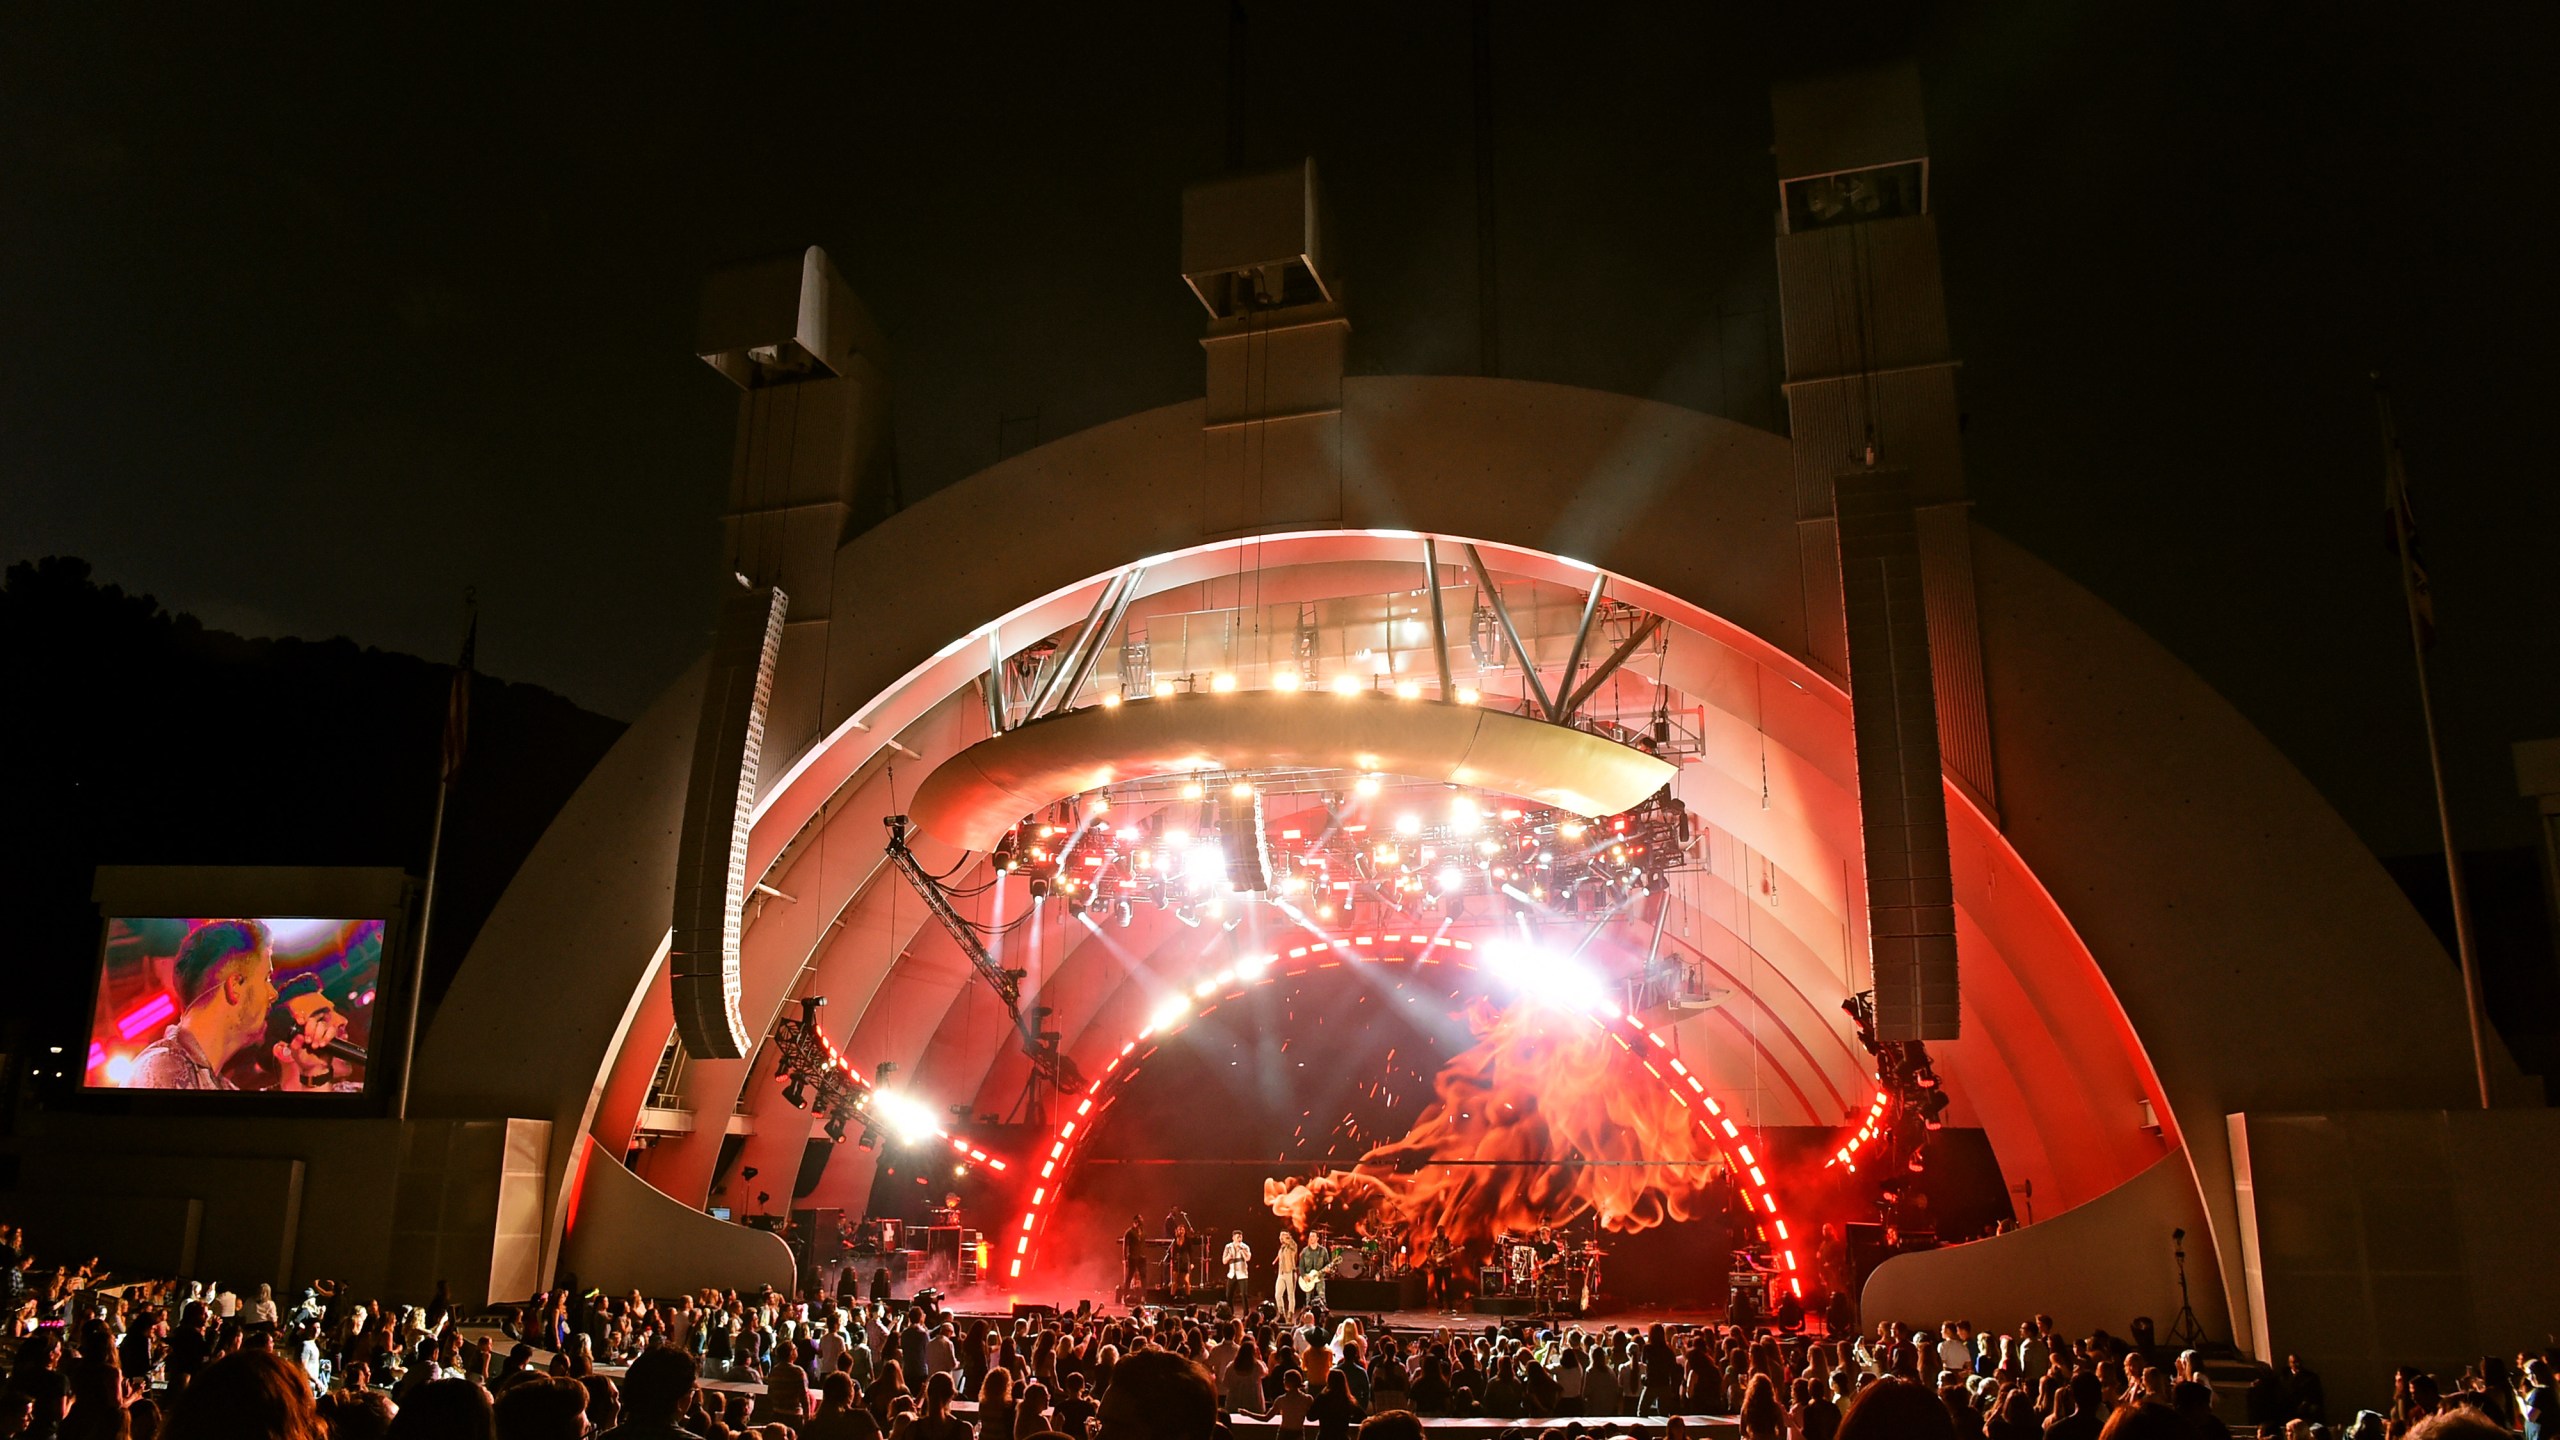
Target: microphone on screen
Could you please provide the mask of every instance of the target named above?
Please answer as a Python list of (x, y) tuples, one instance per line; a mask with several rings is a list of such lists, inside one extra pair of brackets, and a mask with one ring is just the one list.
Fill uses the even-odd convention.
[(369, 1062), (366, 1049), (339, 1037), (318, 1048), (320, 1054), (358, 1066), (364, 1066)]

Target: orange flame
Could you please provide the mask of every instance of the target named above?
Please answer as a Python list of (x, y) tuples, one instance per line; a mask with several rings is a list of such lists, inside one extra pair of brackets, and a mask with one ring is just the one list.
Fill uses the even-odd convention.
[(1587, 1018), (1523, 1002), (1497, 1014), (1481, 1003), (1469, 1013), (1477, 1042), (1442, 1068), (1434, 1082), (1436, 1097), (1400, 1140), (1369, 1150), (1353, 1170), (1264, 1184), (1266, 1204), (1298, 1228), (1320, 1227), (1401, 1242), (1419, 1252), (1438, 1235), (1457, 1251), (1479, 1250), (1497, 1234), (1565, 1224), (1593, 1214), (1610, 1231), (1635, 1232), (1709, 1212), (1718, 1200), (1707, 1192), (1724, 1175), (1725, 1163), (1694, 1127), (1692, 1114), (1641, 1061)]

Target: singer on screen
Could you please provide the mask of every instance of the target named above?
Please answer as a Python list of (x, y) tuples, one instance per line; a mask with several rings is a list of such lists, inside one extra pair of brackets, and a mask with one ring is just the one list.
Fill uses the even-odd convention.
[(129, 1087), (168, 1090), (231, 1090), (241, 1088), (221, 1073), (226, 1065), (266, 1037), (276, 993), (272, 976), (272, 940), (267, 926), (250, 918), (206, 920), (189, 930), (176, 955), (172, 974), (182, 1009), (177, 1021), (137, 1056)]
[(347, 1041), (351, 1022), (325, 993), (319, 976), (307, 972), (293, 977), (280, 986), (267, 1014), (265, 1053), (258, 1058), (256, 1081), (243, 1088), (275, 1088), (288, 1091), (360, 1091), (363, 1087), (363, 1051)]

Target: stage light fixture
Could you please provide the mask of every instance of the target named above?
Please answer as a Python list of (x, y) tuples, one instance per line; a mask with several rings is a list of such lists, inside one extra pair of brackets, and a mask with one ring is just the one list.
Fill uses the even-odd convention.
[(1177, 992), (1159, 1004), (1150, 1016), (1148, 1029), (1160, 1032), (1177, 1023), (1190, 1012), (1192, 1002), (1189, 995)]
[(1363, 799), (1373, 798), (1380, 792), (1381, 782), (1375, 774), (1363, 774), (1356, 782), (1354, 788), (1356, 794)]
[(1406, 680), (1397, 683), (1394, 687), (1394, 696), (1400, 700), (1412, 700), (1420, 698), (1421, 687), (1418, 681)]
[(1472, 687), (1460, 686), (1456, 692), (1456, 700), (1458, 704), (1471, 706), (1478, 704), (1481, 698), (1479, 691)]
[(1226, 868), (1226, 856), (1222, 848), (1214, 841), (1202, 840), (1188, 851), (1185, 861), (1185, 878), (1197, 883), (1223, 874)]
[(782, 1092), (782, 1097), (786, 1103), (795, 1108), (805, 1108), (809, 1097), (803, 1082), (796, 1075), (785, 1086)]
[(1549, 954), (1532, 947), (1498, 939), (1483, 942), (1477, 951), (1484, 966), (1523, 998), (1565, 1010), (1613, 1012), (1604, 981), (1576, 962)]
[(1204, 791), (1204, 785), (1197, 777), (1186, 780), (1180, 793), (1184, 799), (1196, 800), (1202, 798)]
[(1363, 687), (1362, 682), (1358, 676), (1350, 672), (1344, 672), (1337, 675), (1332, 682), (1332, 689), (1337, 695), (1350, 696), (1357, 694)]
[(1246, 780), (1238, 780), (1230, 788), (1230, 796), (1238, 800), (1249, 799), (1255, 794), (1255, 788), (1251, 782)]
[(1104, 708), (1113, 708), (1119, 706), (1122, 702), (1122, 696), (1118, 691), (1104, 693), (1099, 702)]
[(1230, 693), (1237, 689), (1238, 681), (1234, 674), (1227, 672), (1218, 672), (1212, 676), (1211, 688), (1214, 693)]
[(932, 1136), (939, 1130), (939, 1121), (934, 1109), (902, 1091), (875, 1091), (871, 1098), (870, 1112), (879, 1121), (885, 1124), (899, 1141), (912, 1143)]
[(1481, 827), (1481, 813), (1473, 798), (1461, 795), (1453, 800), (1451, 806), (1451, 829), (1461, 835), (1477, 833)]
[(1280, 669), (1271, 675), (1271, 688), (1285, 693), (1299, 691), (1304, 679), (1299, 672), (1293, 669)]
[(1329, 902), (1318, 905), (1317, 916), (1319, 920), (1330, 921), (1336, 918), (1336, 907)]
[(1175, 693), (1177, 687), (1171, 679), (1157, 679), (1152, 684), (1150, 691), (1151, 695), (1156, 698), (1164, 698), (1169, 697)]
[(1452, 866), (1441, 869), (1436, 880), (1442, 894), (1454, 894), (1463, 889), (1466, 883), (1466, 877), (1458, 868)]
[(1088, 806), (1090, 813), (1097, 816), (1108, 813), (1110, 806), (1109, 796), (1097, 793), (1091, 796)]
[(1422, 824), (1419, 815), (1412, 812), (1406, 812), (1397, 816), (1394, 822), (1394, 830), (1398, 835), (1411, 836), (1421, 833)]

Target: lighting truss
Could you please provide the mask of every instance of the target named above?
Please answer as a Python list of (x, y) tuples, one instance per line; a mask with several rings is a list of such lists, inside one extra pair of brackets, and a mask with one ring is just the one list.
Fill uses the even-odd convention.
[(1034, 897), (1058, 896), (1075, 913), (1122, 916), (1138, 905), (1172, 910), (1189, 920), (1232, 899), (1278, 903), (1344, 923), (1380, 923), (1423, 915), (1495, 917), (1512, 909), (1587, 918), (1607, 917), (1693, 862), (1698, 846), (1693, 816), (1665, 790), (1622, 814), (1591, 821), (1564, 811), (1438, 786), (1389, 788), (1377, 777), (1359, 777), (1349, 788), (1317, 791), (1318, 805), (1265, 830), (1270, 890), (1235, 889), (1236, 855), (1256, 838), (1223, 825), (1218, 797), (1263, 777), (1204, 773), (1155, 803), (1074, 801), (1024, 821), (999, 842), (992, 857), (999, 874), (1023, 879)]

